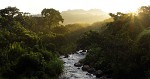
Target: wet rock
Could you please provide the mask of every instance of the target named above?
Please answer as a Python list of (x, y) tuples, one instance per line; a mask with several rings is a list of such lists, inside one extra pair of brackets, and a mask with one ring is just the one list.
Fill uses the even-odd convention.
[(81, 55), (85, 55), (87, 52), (87, 50), (82, 50), (84, 51), (80, 52)]
[(88, 71), (90, 69), (89, 65), (83, 65), (82, 70), (84, 71)]
[(76, 59), (72, 59), (70, 60), (74, 60)]
[(64, 57), (64, 58), (68, 58), (69, 56), (67, 53)]
[(87, 50), (82, 50), (82, 52), (87, 52)]
[(82, 65), (82, 64), (78, 62), (79, 63), (75, 63), (74, 66), (77, 67), (81, 67)]
[(92, 75), (90, 73), (86, 73), (86, 75)]
[(94, 74), (95, 73), (95, 69), (94, 68), (90, 68), (89, 70), (88, 68), (88, 73), (90, 73)]
[(97, 78), (98, 78), (102, 77), (103, 73), (101, 70), (97, 70), (95, 74)]
[(76, 54), (79, 54), (83, 51), (81, 50), (77, 51), (76, 50)]
[(86, 54), (86, 52), (82, 52), (79, 54), (84, 55)]

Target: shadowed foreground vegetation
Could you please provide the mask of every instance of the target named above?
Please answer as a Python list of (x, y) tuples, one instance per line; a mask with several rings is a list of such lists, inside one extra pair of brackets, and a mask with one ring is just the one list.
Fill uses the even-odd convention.
[[(56, 18), (53, 14), (54, 18), (48, 15), (49, 11), (51, 11), (55, 13), (59, 16), (59, 12), (53, 9), (43, 9), (42, 13), (43, 17), (41, 17), (41, 22), (38, 22), (39, 18), (33, 17), (31, 16), (27, 13), (20, 12), (16, 7), (8, 7), (0, 10), (0, 78), (3, 79), (42, 79), (57, 78), (63, 71), (63, 62), (59, 59), (57, 54), (56, 47), (61, 45), (64, 43), (59, 43), (60, 45), (56, 44), (61, 40), (61, 41), (65, 40), (63, 35), (54, 33), (49, 30), (51, 29), (46, 30), (46, 29), (51, 27), (52, 26), (57, 26), (59, 25), (59, 21), (63, 21), (62, 17)], [(38, 23), (42, 23), (42, 21), (44, 22), (42, 28), (36, 27)], [(51, 18), (55, 19), (50, 22), (49, 21), (48, 19), (52, 19)], [(40, 29), (40, 31), (36, 30)]]
[(78, 41), (78, 47), (82, 49), (87, 49), (90, 51), (89, 52), (84, 60), (83, 59), (84, 64), (87, 64), (96, 69), (99, 70), (99, 69), (103, 71), (104, 73), (102, 74), (108, 75), (115, 79), (149, 79), (150, 77), (150, 51), (150, 28), (149, 30), (150, 24), (150, 6), (144, 6), (139, 9), (138, 14), (128, 13), (126, 14), (119, 12), (115, 14), (110, 13), (110, 16), (115, 20), (112, 22), (106, 24), (108, 25), (104, 26), (105, 28), (106, 29), (99, 32), (97, 31), (90, 31), (85, 33)]

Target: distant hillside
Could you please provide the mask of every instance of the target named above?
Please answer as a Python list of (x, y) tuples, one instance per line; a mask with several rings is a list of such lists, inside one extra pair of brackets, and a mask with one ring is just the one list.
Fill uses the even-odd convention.
[[(61, 14), (64, 19), (64, 24), (63, 22), (64, 25), (69, 24), (80, 23), (84, 23), (93, 24), (91, 23), (102, 21), (111, 17), (108, 15), (109, 14), (98, 9), (93, 9), (86, 11), (87, 10), (78, 9), (74, 9), (76, 10), (72, 10), (62, 11)], [(41, 17), (41, 14), (36, 14), (38, 15), (33, 15), (31, 16), (37, 17)]]
[(111, 17), (107, 14), (109, 13), (106, 13), (98, 9), (93, 9), (86, 11), (87, 10), (77, 9), (75, 10), (70, 10), (61, 12), (61, 14), (64, 19), (64, 23), (62, 24), (66, 24), (79, 23), (89, 23), (90, 24), (98, 21), (102, 21)]

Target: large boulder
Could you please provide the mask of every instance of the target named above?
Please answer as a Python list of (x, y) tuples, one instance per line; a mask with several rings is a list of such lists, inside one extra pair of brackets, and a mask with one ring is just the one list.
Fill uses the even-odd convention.
[(95, 74), (97, 78), (98, 78), (102, 77), (103, 73), (101, 70), (97, 70)]
[(82, 52), (87, 52), (87, 50), (82, 50)]
[(84, 51), (80, 52), (81, 55), (85, 55), (87, 52), (87, 50), (82, 50)]
[(84, 71), (88, 71), (90, 68), (90, 66), (88, 65), (83, 65), (82, 70)]
[(82, 64), (78, 62), (79, 63), (75, 63), (74, 66), (77, 67), (81, 67), (82, 65)]
[(90, 68), (86, 71), (88, 71), (88, 73), (94, 74), (95, 73), (95, 69), (94, 68)]

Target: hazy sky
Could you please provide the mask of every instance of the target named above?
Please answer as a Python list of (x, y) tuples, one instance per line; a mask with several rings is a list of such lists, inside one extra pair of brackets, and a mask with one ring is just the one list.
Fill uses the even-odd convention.
[(0, 9), (4, 8), (8, 6), (15, 6), (20, 9), (20, 10), (24, 12), (28, 12), (34, 14), (39, 14), (43, 8), (52, 8), (56, 9), (60, 11), (62, 11), (70, 9), (83, 9), (87, 10), (92, 9), (100, 9), (107, 12), (112, 12), (121, 11), (126, 12), (131, 11), (135, 11), (135, 8), (136, 10), (139, 6), (146, 5), (150, 5), (150, 0), (0, 0)]

